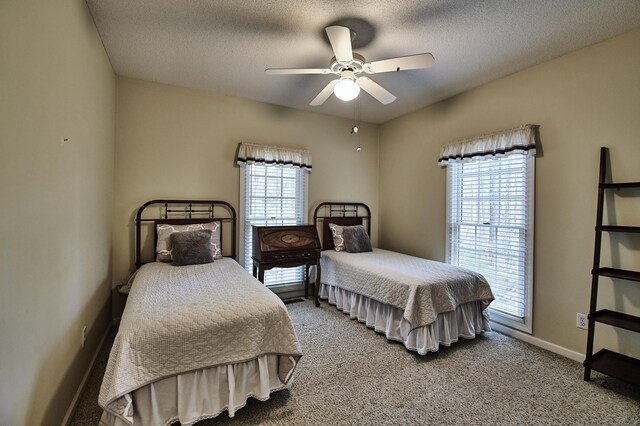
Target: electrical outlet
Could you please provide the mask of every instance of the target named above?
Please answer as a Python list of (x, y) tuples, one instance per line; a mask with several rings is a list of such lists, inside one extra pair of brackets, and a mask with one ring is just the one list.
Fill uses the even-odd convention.
[(582, 313), (577, 313), (576, 322), (576, 327), (578, 328), (587, 329), (588, 327), (588, 322), (587, 315)]
[(83, 326), (81, 340), (81, 347), (84, 348), (85, 346), (87, 335), (87, 327), (85, 326)]

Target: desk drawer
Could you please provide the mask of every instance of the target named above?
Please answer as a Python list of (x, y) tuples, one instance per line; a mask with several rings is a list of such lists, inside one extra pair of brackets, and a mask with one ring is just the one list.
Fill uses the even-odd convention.
[(268, 262), (272, 262), (294, 260), (302, 260), (311, 259), (315, 258), (319, 256), (319, 251), (298, 251), (294, 252), (284, 252), (262, 253), (262, 261)]

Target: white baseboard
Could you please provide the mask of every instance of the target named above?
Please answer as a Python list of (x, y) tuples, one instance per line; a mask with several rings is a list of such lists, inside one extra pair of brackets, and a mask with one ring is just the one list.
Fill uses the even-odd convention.
[(581, 363), (585, 360), (585, 355), (568, 349), (522, 332), (502, 325), (494, 322), (491, 322), (492, 329), (501, 333), (515, 338), (550, 351), (557, 354)]
[(96, 360), (102, 349), (108, 335), (112, 327), (107, 327), (107, 328), (98, 345), (96, 351), (93, 356), (76, 392), (66, 413), (62, 421), (62, 425), (67, 426), (69, 425), (83, 390), (84, 390), (86, 383), (92, 370)]

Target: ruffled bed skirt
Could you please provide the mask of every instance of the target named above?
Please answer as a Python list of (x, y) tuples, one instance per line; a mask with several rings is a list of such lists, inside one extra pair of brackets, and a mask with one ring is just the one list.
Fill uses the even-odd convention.
[(329, 304), (334, 305), (346, 314), (378, 332), (386, 335), (387, 339), (402, 342), (406, 348), (424, 355), (428, 352), (437, 352), (440, 344), (448, 346), (457, 341), (460, 337), (472, 339), (483, 331), (491, 331), (488, 314), (482, 310), (481, 302), (473, 302), (460, 305), (456, 310), (439, 314), (435, 322), (428, 325), (412, 329), (411, 324), (403, 317), (404, 311), (399, 308), (388, 305), (354, 292), (326, 284), (321, 284), (319, 295), (321, 299), (327, 300)]
[[(190, 425), (206, 418), (212, 418), (227, 410), (229, 417), (233, 417), (236, 411), (245, 405), (250, 396), (263, 401), (269, 399), (270, 393), (287, 388), (291, 383), (284, 385), (278, 377), (278, 367), (279, 355), (268, 354), (248, 362), (214, 367), (165, 378), (130, 393), (133, 406), (133, 425), (167, 425), (179, 420), (182, 425)], [(100, 422), (100, 426), (127, 426), (125, 421), (105, 411)]]

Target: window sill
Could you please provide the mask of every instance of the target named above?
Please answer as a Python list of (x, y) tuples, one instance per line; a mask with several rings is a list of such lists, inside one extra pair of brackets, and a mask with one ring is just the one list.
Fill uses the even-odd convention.
[(267, 285), (266, 287), (272, 291), (282, 299), (289, 299), (296, 298), (304, 296), (304, 285), (303, 281), (298, 283), (291, 283), (281, 284)]
[(532, 319), (526, 317), (522, 319), (511, 316), (489, 308), (488, 310), (489, 314), (490, 321), (528, 334), (532, 334)]

